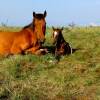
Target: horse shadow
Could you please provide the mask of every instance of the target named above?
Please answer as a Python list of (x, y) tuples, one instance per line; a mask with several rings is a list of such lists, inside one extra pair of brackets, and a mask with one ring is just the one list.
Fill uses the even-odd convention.
[[(54, 46), (43, 46), (44, 49), (45, 47), (48, 51), (48, 53), (52, 54), (58, 62), (59, 61), (60, 61), (62, 55), (55, 55), (55, 51), (56, 47)], [(72, 48), (72, 53), (70, 52), (68, 52), (62, 56), (68, 56), (74, 53), (79, 50), (81, 49), (79, 48)]]
[(54, 55), (55, 53), (55, 46), (43, 46), (44, 49), (45, 47), (48, 51), (48, 53), (50, 53)]

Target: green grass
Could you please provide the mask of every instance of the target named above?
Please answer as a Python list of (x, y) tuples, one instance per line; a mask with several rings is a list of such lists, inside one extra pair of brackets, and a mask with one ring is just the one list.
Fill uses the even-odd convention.
[[(8, 57), (8, 58), (4, 57), (0, 57), (0, 100), (100, 100), (100, 27), (77, 27), (69, 30), (66, 27), (63, 32), (64, 37), (66, 41), (70, 43), (70, 45), (74, 48), (81, 48), (74, 53), (68, 56), (62, 56), (59, 62), (56, 62), (54, 55), (50, 54), (51, 53), (42, 56), (30, 55), (32, 54), (24, 55), (16, 55)], [(44, 45), (48, 46), (52, 46), (52, 29), (48, 27), (47, 29), (46, 36), (46, 41)], [(4, 28), (0, 27), (0, 30), (6, 31), (17, 31), (21, 29), (19, 28), (8, 28), (10, 27)]]

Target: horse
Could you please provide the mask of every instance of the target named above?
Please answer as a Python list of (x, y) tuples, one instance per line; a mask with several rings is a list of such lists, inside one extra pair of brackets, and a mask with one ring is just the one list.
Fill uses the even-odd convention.
[(41, 13), (37, 13), (33, 12), (33, 18), (32, 23), (26, 26), (19, 31), (17, 32), (8, 32), (0, 31), (0, 55), (8, 55), (17, 54), (30, 53), (35, 54), (40, 53), (44, 51), (45, 53), (45, 49), (41, 49), (42, 47), (43, 42), (44, 44), (45, 38), (46, 24), (45, 17), (47, 16), (47, 12), (45, 10), (43, 14)]
[(62, 55), (66, 55), (67, 53), (67, 55), (72, 54), (72, 49), (68, 42), (66, 42), (62, 34), (63, 28), (62, 26), (62, 28), (58, 28), (52, 27), (53, 31), (53, 45), (55, 45), (55, 50), (54, 50), (56, 58), (57, 57)]

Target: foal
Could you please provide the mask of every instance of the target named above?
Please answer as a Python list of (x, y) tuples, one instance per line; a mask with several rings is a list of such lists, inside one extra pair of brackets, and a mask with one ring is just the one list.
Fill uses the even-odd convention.
[(61, 55), (67, 55), (65, 54), (69, 55), (67, 54), (72, 54), (72, 49), (69, 44), (69, 43), (65, 41), (63, 35), (62, 34), (63, 28), (56, 28), (52, 27), (53, 31), (53, 43), (55, 46), (55, 56), (57, 57)]

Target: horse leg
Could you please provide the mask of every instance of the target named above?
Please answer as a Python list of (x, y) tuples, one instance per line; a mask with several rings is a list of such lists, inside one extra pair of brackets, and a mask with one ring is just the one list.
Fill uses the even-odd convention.
[(11, 50), (11, 54), (21, 54), (22, 52), (21, 48), (17, 46), (12, 46)]
[(26, 54), (30, 53), (35, 54), (36, 52), (40, 47), (39, 44), (38, 46), (32, 47), (26, 50), (25, 51)]
[(26, 55), (28, 53), (30, 53), (38, 55), (44, 54), (48, 52), (47, 49), (40, 49), (40, 45), (37, 45), (37, 46), (30, 48), (25, 51)]
[(45, 47), (44, 49), (41, 49), (37, 50), (35, 54), (38, 55), (43, 55), (49, 52), (48, 51)]

